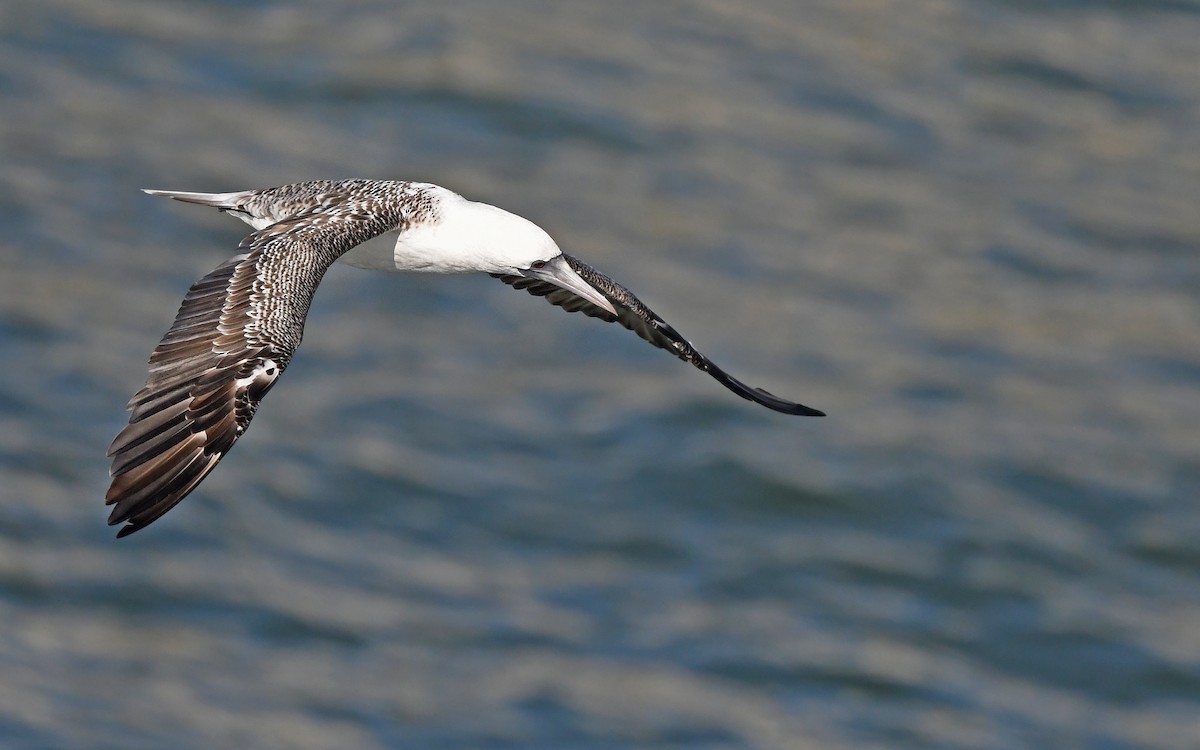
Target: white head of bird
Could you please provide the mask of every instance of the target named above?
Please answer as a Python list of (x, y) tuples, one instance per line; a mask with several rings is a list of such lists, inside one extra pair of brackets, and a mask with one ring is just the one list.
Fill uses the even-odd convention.
[(446, 273), (479, 272), (528, 277), (563, 287), (615, 315), (616, 311), (609, 301), (570, 267), (557, 244), (543, 229), (527, 219), (489, 204), (467, 200), (446, 190), (438, 205), (438, 220), (413, 224), (399, 233), (393, 251), (395, 270)]

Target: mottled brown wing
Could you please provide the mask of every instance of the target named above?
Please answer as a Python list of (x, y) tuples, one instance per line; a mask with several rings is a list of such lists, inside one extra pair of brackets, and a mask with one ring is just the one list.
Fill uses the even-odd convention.
[(740, 396), (782, 413), (809, 416), (825, 416), (824, 412), (775, 396), (764, 389), (749, 386), (725, 372), (678, 333), (674, 328), (646, 306), (630, 291), (587, 264), (565, 253), (563, 258), (577, 274), (612, 303), (617, 312), (617, 316), (569, 291), (549, 282), (516, 275), (490, 274), (505, 283), (534, 295), (545, 297), (549, 302), (570, 312), (577, 312), (609, 322), (617, 322), (651, 344), (667, 351), (710, 375), (728, 389)]
[(316, 288), (325, 271), (341, 252), (382, 228), (362, 222), (346, 231), (329, 226), (335, 219), (308, 214), (261, 230), (244, 239), (238, 254), (193, 285), (185, 297), (174, 322), (150, 357), (148, 381), (129, 402), (130, 419), (109, 448), (112, 481), (105, 502), (113, 506), (108, 524), (126, 523), (117, 536), (125, 536), (147, 526), (177, 504), (207, 476), (247, 429), (259, 403), (286, 368), (302, 336), (305, 318)]

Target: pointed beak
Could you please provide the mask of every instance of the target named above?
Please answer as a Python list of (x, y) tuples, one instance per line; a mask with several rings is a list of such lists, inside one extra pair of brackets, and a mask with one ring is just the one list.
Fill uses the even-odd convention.
[(526, 277), (548, 282), (579, 296), (591, 303), (617, 316), (619, 314), (607, 298), (583, 279), (569, 265), (561, 255), (546, 262), (543, 268), (521, 270), (520, 274)]

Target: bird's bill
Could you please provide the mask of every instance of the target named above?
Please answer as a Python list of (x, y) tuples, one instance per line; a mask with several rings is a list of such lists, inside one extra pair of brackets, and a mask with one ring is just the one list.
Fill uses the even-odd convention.
[(589, 284), (572, 269), (566, 261), (565, 257), (561, 255), (546, 262), (542, 269), (532, 268), (520, 271), (523, 276), (551, 283), (581, 297), (592, 304), (613, 314), (619, 315), (611, 302), (601, 293)]

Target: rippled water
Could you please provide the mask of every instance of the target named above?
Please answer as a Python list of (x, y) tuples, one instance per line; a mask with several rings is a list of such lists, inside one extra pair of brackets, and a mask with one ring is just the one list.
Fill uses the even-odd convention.
[[(678, 3), (185, 3), (20, 1), (0, 7), (0, 611), (0, 742), (4, 747), (139, 748), (1192, 748), (1200, 742), (1200, 4), (1186, 0), (755, 1)], [(349, 175), (431, 180), (535, 219), (567, 248), (622, 281), (735, 375), (830, 412), (824, 420), (792, 419), (757, 408), (620, 329), (562, 313), (487, 278), (400, 277), (334, 268), (317, 296), (303, 348), (243, 442), (197, 492), (154, 527), (118, 543), (105, 523), (106, 448), (187, 285), (230, 255), (246, 228), (217, 213), (148, 198), (138, 187), (226, 190)]]

